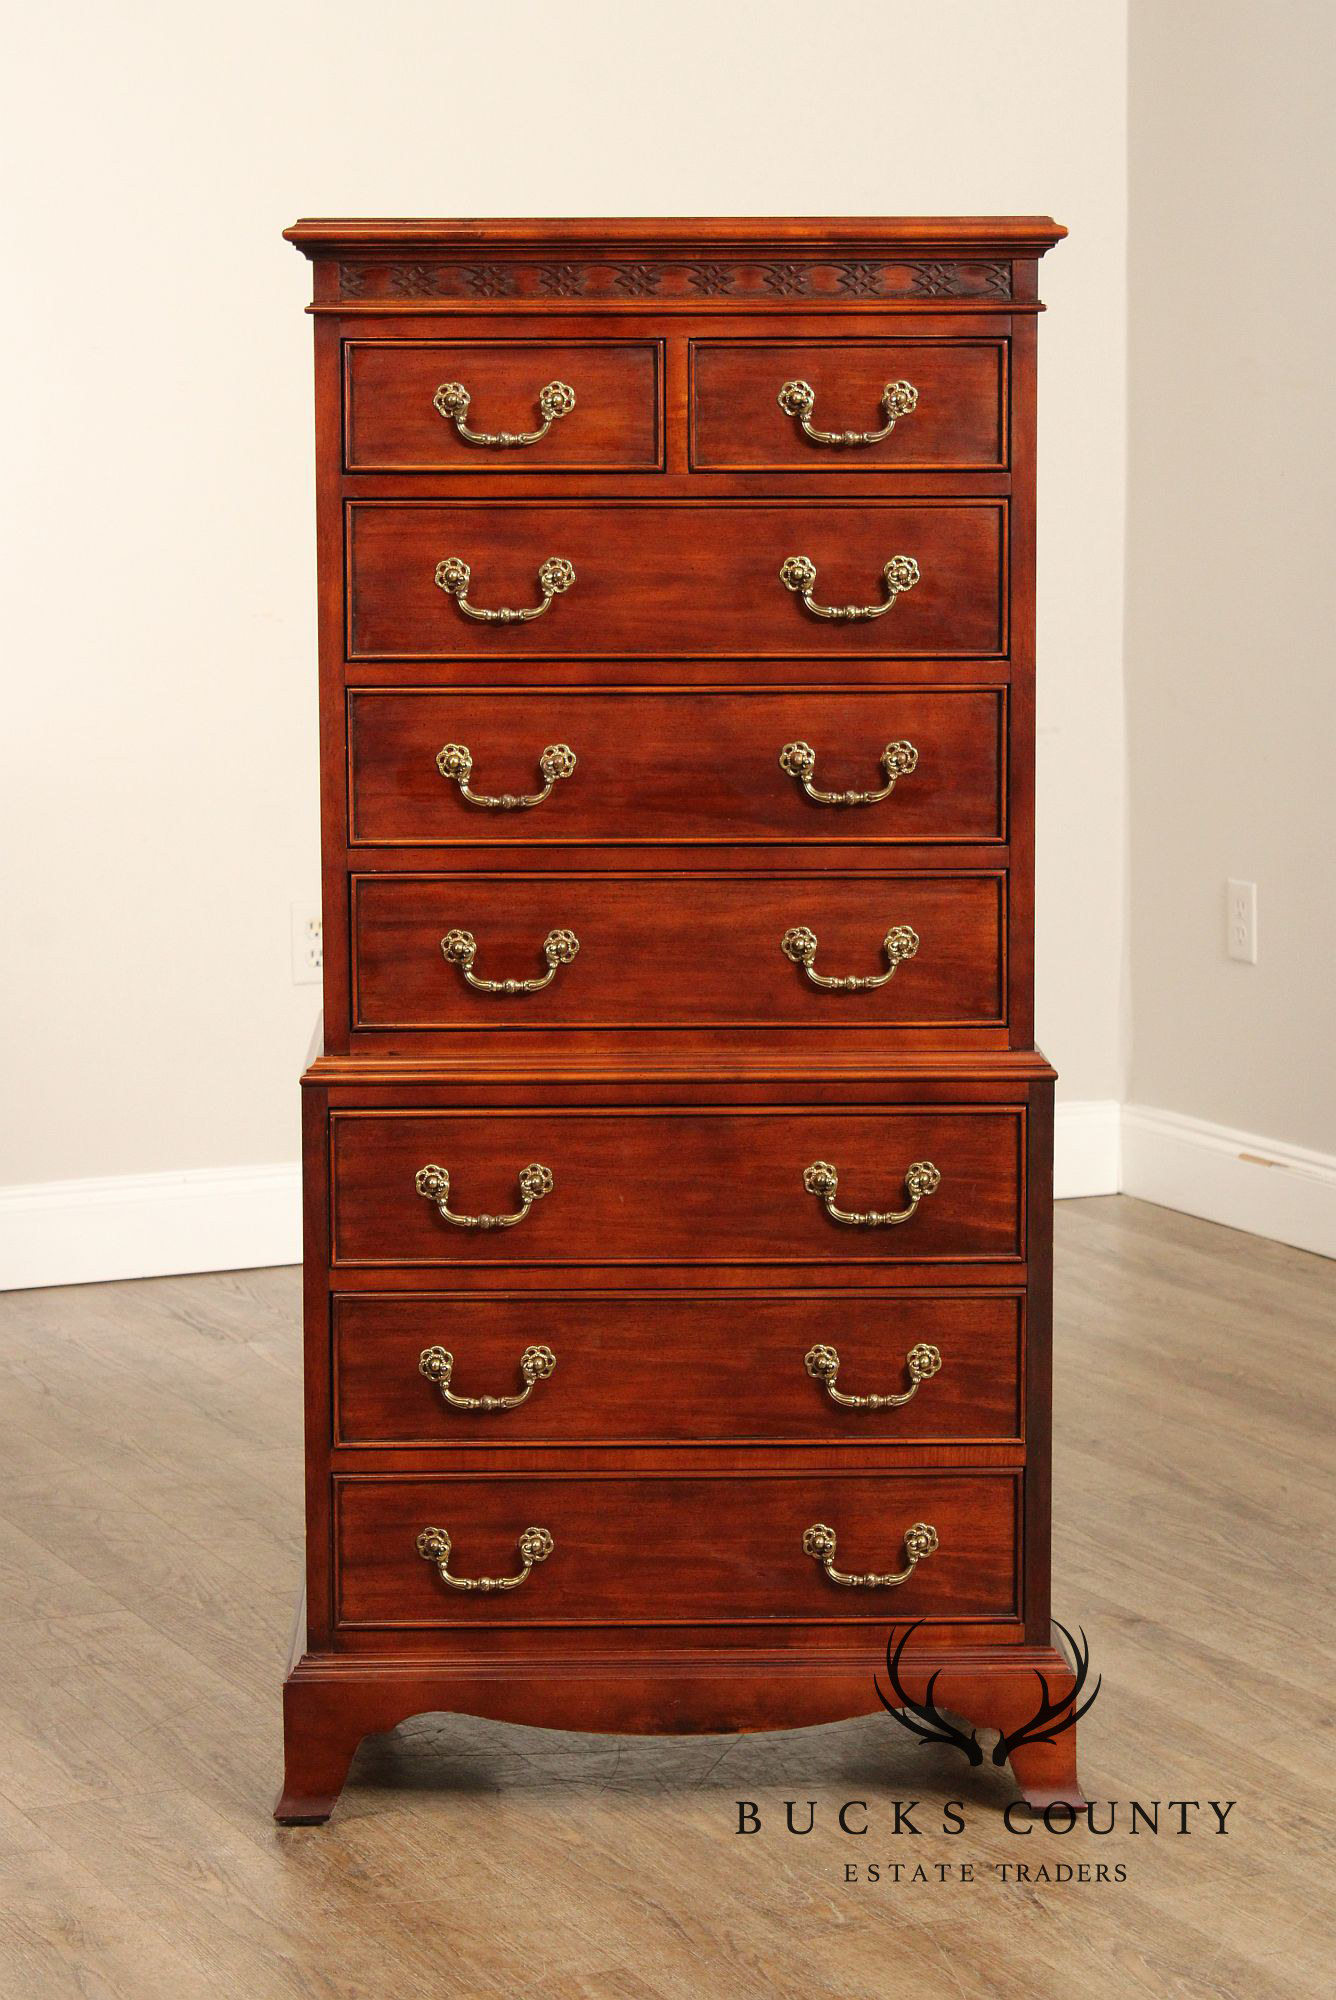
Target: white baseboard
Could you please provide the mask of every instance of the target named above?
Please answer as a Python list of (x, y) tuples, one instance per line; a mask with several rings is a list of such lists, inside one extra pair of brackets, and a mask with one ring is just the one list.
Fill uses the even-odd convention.
[(17, 1289), (296, 1263), (301, 1259), (300, 1170), (296, 1163), (112, 1177), (0, 1188), (0, 1290)]
[(1318, 1153), (1186, 1116), (1129, 1103), (1122, 1107), (1122, 1191), (1141, 1199), (1329, 1257), (1336, 1257), (1336, 1156)]
[[(301, 1254), (300, 1170), (294, 1164), (198, 1170), (0, 1188), (0, 1289), (18, 1289), (297, 1263)], [(1298, 1247), (1336, 1258), (1336, 1159), (1153, 1108), (1101, 1100), (1058, 1104), (1055, 1131), (1055, 1191), (1059, 1198), (1125, 1193)]]
[(1060, 1101), (1055, 1108), (1054, 1187), (1057, 1199), (1118, 1193), (1121, 1182), (1120, 1106), (1117, 1100)]

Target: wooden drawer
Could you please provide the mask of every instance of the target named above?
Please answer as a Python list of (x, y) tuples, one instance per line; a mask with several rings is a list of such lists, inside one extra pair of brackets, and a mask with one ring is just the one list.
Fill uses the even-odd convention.
[[(351, 880), (352, 1009), (355, 1029), (725, 1029), (733, 1032), (784, 1027), (884, 1030), (998, 1026), (1005, 1016), (1005, 874), (961, 875), (473, 875), (367, 874)], [(467, 967), (475, 980), (552, 980), (538, 992), (484, 993), (467, 982), (459, 954), (476, 950)], [(815, 987), (810, 977), (890, 977), (872, 990), (841, 992)], [(809, 974), (795, 931), (800, 926), (818, 941)]]
[[(903, 1292), (809, 1297), (690, 1295), (682, 1298), (344, 1295), (333, 1298), (334, 1441), (337, 1445), (494, 1446), (717, 1443), (1018, 1443), (1022, 1435), (1022, 1301), (1015, 1293), (956, 1296)], [(447, 1387), (456, 1398), (513, 1397), (526, 1391), (520, 1357), (532, 1346), (545, 1346), (556, 1359), (550, 1375), (535, 1375), (523, 1403), (511, 1409), (469, 1410), (451, 1406), (419, 1363), (434, 1348), (453, 1356)], [(837, 1405), (805, 1358), (817, 1346), (833, 1348), (840, 1360), (833, 1384), (837, 1394), (911, 1395), (908, 1401), (880, 1411)], [(917, 1379), (907, 1357), (920, 1345), (935, 1349), (941, 1366)]]
[[(815, 838), (840, 842), (995, 841), (1005, 837), (1005, 688), (923, 688), (878, 693), (693, 694), (349, 690), (348, 703), (350, 841), (355, 845), (772, 842)], [(469, 788), (483, 796), (533, 795), (543, 787), (540, 759), (545, 746), (565, 743), (576, 753), (576, 767), (538, 807), (523, 810), (477, 807), (437, 768), (437, 754), (448, 744), (463, 745), (473, 759)], [(885, 800), (839, 809), (813, 801), (778, 761), (782, 749), (804, 742), (817, 754), (809, 782), (817, 791), (878, 791), (888, 782), (882, 754), (896, 743), (909, 743), (918, 759)]]
[[(857, 661), (881, 657), (990, 657), (1005, 651), (1006, 502), (995, 500), (924, 502), (663, 503), (474, 501), (466, 504), (364, 500), (348, 505), (348, 652), (350, 659), (484, 658), (504, 673), (521, 659), (539, 657), (618, 658), (689, 654)], [(817, 565), (814, 601), (827, 606), (884, 604), (883, 567), (894, 556), (909, 556), (919, 565), (919, 579), (884, 616), (865, 622), (831, 622), (812, 616), (779, 576), (783, 562), (804, 555)], [(480, 608), (532, 608), (541, 602), (537, 573), (548, 558), (573, 564), (576, 581), (531, 623), (475, 623), (434, 579), (445, 558), (461, 558), (470, 568), (469, 601)]]
[[(520, 1110), (331, 1113), (333, 1262), (337, 1265), (670, 1265), (686, 1270), (700, 1265), (1000, 1261), (1023, 1255), (1023, 1110), (940, 1105), (860, 1112), (842, 1108), (694, 1110), (626, 1107), (579, 1111), (542, 1105)], [(555, 1185), (515, 1228), (474, 1230), (452, 1227), (415, 1188), (418, 1170), (435, 1164), (451, 1174), (451, 1207), (467, 1214), (515, 1212), (520, 1172), (530, 1162), (550, 1168)], [(804, 1185), (804, 1172), (814, 1162), (832, 1163), (839, 1173), (836, 1201), (846, 1209), (899, 1211), (905, 1204), (905, 1170), (919, 1160), (935, 1164), (942, 1183), (901, 1226), (866, 1228), (838, 1224)]]
[[(598, 470), (654, 471), (662, 466), (661, 351), (660, 343), (579, 341), (412, 342), (350, 341), (344, 346), (345, 460), (347, 471), (444, 470), (471, 474)], [(554, 381), (575, 390), (574, 406), (552, 421), (545, 434), (532, 445), (506, 447), (466, 441), (433, 401), (442, 384), (461, 384), (470, 396), (462, 421), (475, 433), (531, 433), (543, 425), (540, 392)]]
[[(998, 339), (949, 341), (814, 339), (787, 343), (760, 341), (700, 341), (691, 343), (691, 462), (693, 469), (741, 471), (790, 470), (862, 474), (913, 469), (1002, 470), (1008, 463), (1007, 343)], [(787, 384), (806, 385), (814, 396), (807, 422), (814, 431), (876, 433), (888, 423), (883, 392), (902, 381), (918, 393), (912, 411), (897, 417), (890, 434), (866, 445), (842, 446), (810, 438), (798, 418), (781, 407), (778, 394)]]
[[(818, 1623), (879, 1623), (918, 1617), (966, 1619), (1013, 1615), (1017, 1605), (1019, 1477), (1013, 1473), (859, 1473), (810, 1471), (797, 1474), (668, 1475), (533, 1475), (347, 1476), (334, 1479), (337, 1623), (346, 1626)], [(847, 1572), (896, 1572), (906, 1567), (903, 1532), (919, 1521), (935, 1528), (939, 1545), (899, 1588), (857, 1589), (835, 1585), (804, 1549), (804, 1532), (820, 1523), (835, 1530), (837, 1566)], [(448, 1587), (415, 1546), (422, 1529), (448, 1530), (451, 1573), (462, 1578), (513, 1575), (521, 1568), (517, 1540), (530, 1525), (549, 1531), (553, 1547), (517, 1590), (467, 1594)]]

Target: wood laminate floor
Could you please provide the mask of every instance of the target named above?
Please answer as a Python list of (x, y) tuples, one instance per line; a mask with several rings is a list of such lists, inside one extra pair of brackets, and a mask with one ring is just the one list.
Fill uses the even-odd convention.
[[(1189, 1835), (1006, 1832), (1007, 1774), (970, 1771), (955, 1752), (917, 1747), (886, 1717), (758, 1738), (590, 1739), (451, 1717), (428, 1717), (363, 1747), (339, 1812), (326, 1829), (277, 1830), (268, 1818), (279, 1775), (278, 1700), (300, 1550), (298, 1273), (284, 1270), (20, 1293), (0, 1301), (0, 1996), (150, 2000), (526, 1995), (526, 2000), (751, 2000), (751, 1996), (1226, 1996), (1235, 2000), (1333, 1991), (1332, 1389), (1336, 1267), (1319, 1259), (1121, 1198), (1059, 1205), (1055, 1612), (1085, 1626), (1105, 1687), (1082, 1733), (1085, 1789), (1098, 1802), (1200, 1800)], [(841, 1835), (834, 1818), (844, 1800), (865, 1800), (868, 1836)], [(814, 1832), (785, 1832), (784, 1800), (817, 1802)], [(893, 1832), (895, 1800), (917, 1800), (918, 1835)], [(761, 1832), (736, 1835), (736, 1800), (759, 1803)], [(942, 1833), (942, 1805), (963, 1800), (964, 1832)], [(1207, 1801), (1237, 1801), (1217, 1835)]]

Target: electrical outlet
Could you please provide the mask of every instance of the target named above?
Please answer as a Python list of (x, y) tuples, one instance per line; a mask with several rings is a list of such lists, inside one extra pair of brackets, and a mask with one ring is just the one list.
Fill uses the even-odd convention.
[(1232, 959), (1251, 964), (1258, 963), (1257, 887), (1255, 883), (1231, 879), (1227, 881), (1226, 938), (1228, 956)]
[(319, 983), (323, 974), (323, 923), (321, 911), (307, 904), (294, 902), (291, 906), (291, 947), (292, 979), (294, 984)]

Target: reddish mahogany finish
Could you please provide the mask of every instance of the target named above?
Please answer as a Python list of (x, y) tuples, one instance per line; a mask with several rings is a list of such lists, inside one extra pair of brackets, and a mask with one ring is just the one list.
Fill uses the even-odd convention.
[[(1007, 465), (1007, 353), (1005, 341), (853, 340), (837, 337), (792, 343), (696, 341), (691, 344), (691, 463), (695, 469), (826, 472), (838, 475), (905, 470), (994, 470)], [(881, 400), (887, 385), (906, 381), (919, 393), (915, 409), (897, 420), (889, 436), (864, 446), (834, 446), (811, 439), (777, 401), (780, 388), (791, 381), (806, 382), (816, 395), (809, 426), (832, 433), (881, 431), (888, 419)]]
[[(711, 1478), (673, 1473), (576, 1475), (544, 1469), (536, 1475), (339, 1476), (334, 1499), (339, 1625), (389, 1629), (409, 1626), (736, 1625), (757, 1622), (884, 1623), (894, 1616), (963, 1620), (1014, 1615), (1017, 1605), (1018, 1478), (1014, 1472), (972, 1473), (742, 1472)], [(451, 1573), (466, 1578), (515, 1574), (517, 1538), (530, 1523), (550, 1530), (554, 1551), (515, 1591), (465, 1594), (445, 1586), (414, 1546), (421, 1528), (443, 1525), (453, 1538)], [(941, 1545), (902, 1585), (862, 1592), (835, 1584), (803, 1549), (804, 1530), (818, 1522), (836, 1529), (836, 1565), (845, 1571), (899, 1573), (907, 1567), (902, 1533), (917, 1521), (934, 1525)]]
[[(1073, 1678), (1049, 1628), (1052, 1073), (1032, 1046), (1034, 434), (1037, 259), (1063, 232), (1045, 218), (745, 222), (311, 222), (288, 232), (315, 265), (326, 1047), (305, 1078), (308, 1593), (285, 1695), (286, 1823), (327, 1817), (360, 1737), (433, 1707), (565, 1728), (692, 1731), (793, 1726), (875, 1711), (874, 1675), (892, 1622), (925, 1618), (901, 1681), (983, 1726), (1012, 1727), (1033, 1713), (1037, 1671), (1060, 1696)], [(531, 623), (475, 624), (433, 580), (447, 555), (469, 562), (476, 605), (531, 607), (545, 557), (573, 562), (577, 580)], [(921, 579), (876, 621), (818, 621), (778, 579), (793, 554), (816, 562), (818, 604), (878, 603), (888, 557), (913, 555)], [(449, 928), (474, 932), (480, 978), (534, 978), (549, 929), (574, 929), (581, 949), (539, 994), (476, 993), (439, 948)], [(514, 1229), (454, 1229), (414, 1187), (419, 1167), (447, 1166), (456, 1211), (513, 1212), (521, 1167), (547, 1165), (555, 1185)], [(910, 1162), (932, 1159), (942, 1184), (898, 1227), (844, 1227), (802, 1186), (805, 1166), (832, 1161), (843, 1209), (900, 1209)], [(920, 946), (878, 990), (821, 992), (779, 950), (787, 927), (815, 930), (821, 974), (878, 973), (886, 931), (904, 923)], [(533, 446), (468, 445), (432, 405), (441, 382), (463, 382), (476, 431), (536, 429), (539, 390), (561, 379), (577, 400)], [(843, 1571), (898, 1571), (906, 1526), (931, 1521), (941, 1544), (900, 1587), (841, 1588), (802, 1549), (804, 1528), (828, 1523)], [(452, 1592), (415, 1548), (422, 1527), (450, 1530), (453, 1575), (514, 1575), (527, 1526), (547, 1527), (554, 1550), (513, 1592)], [(817, 429), (879, 429), (886, 383), (912, 382), (918, 403), (870, 447), (810, 441), (775, 398), (794, 379), (812, 385)], [(479, 794), (533, 794), (546, 746), (569, 744), (576, 764), (535, 807), (471, 805), (435, 762), (444, 744), (467, 745)], [(911, 742), (918, 759), (874, 805), (820, 805), (778, 763), (792, 742), (811, 744), (819, 790), (878, 790), (886, 745)], [(804, 1363), (818, 1342), (838, 1349), (844, 1394), (903, 1394), (916, 1342), (941, 1353), (908, 1402), (876, 1411), (839, 1406)], [(513, 1396), (531, 1345), (557, 1358), (516, 1409), (454, 1409), (418, 1365), (426, 1348), (449, 1349), (455, 1395)], [(1012, 1757), (1027, 1798), (1080, 1800), (1071, 1734)]]
[[(412, 1031), (401, 1043), (457, 1028), (639, 1029), (642, 1033), (728, 1031), (729, 1039), (781, 1026), (812, 1029), (815, 1040), (831, 1029), (924, 1034), (948, 1026), (998, 1030), (1005, 1017), (1005, 875), (747, 875), (507, 874), (488, 875), (358, 874), (352, 877), (353, 1025), (357, 1029)], [(574, 931), (579, 951), (538, 994), (479, 992), (442, 953), (442, 938), (453, 929), (466, 929), (478, 944), (474, 976), (496, 980), (546, 977), (543, 941), (556, 927)], [(911, 929), (919, 943), (881, 987), (845, 993), (818, 988), (781, 947), (790, 929), (806, 925), (819, 940), (813, 971), (826, 976), (881, 976), (890, 968), (884, 939), (898, 927)]]
[[(332, 1263), (336, 1265), (529, 1266), (666, 1264), (684, 1271), (715, 1264), (793, 1264), (1016, 1260), (1023, 1252), (1023, 1116), (971, 1106), (863, 1113), (847, 1110), (552, 1110), (539, 1100), (525, 1111), (342, 1113), (332, 1115)], [(451, 1206), (467, 1213), (515, 1211), (518, 1174), (532, 1160), (549, 1167), (555, 1187), (514, 1229), (471, 1231), (442, 1222), (433, 1203), (415, 1192), (415, 1175), (425, 1164), (441, 1164), (451, 1175)], [(836, 1223), (803, 1184), (804, 1170), (819, 1159), (838, 1167), (838, 1202), (845, 1209), (899, 1211), (905, 1206), (904, 1173), (914, 1161), (931, 1161), (941, 1171), (941, 1186), (900, 1226), (863, 1229)]]
[[(869, 693), (803, 690), (780, 693), (668, 693), (351, 689), (348, 696), (349, 843), (355, 846), (514, 846), (811, 843), (850, 845), (988, 843), (1006, 838), (1006, 689), (925, 687)], [(473, 754), (472, 790), (488, 796), (535, 794), (541, 787), (539, 757), (565, 731), (577, 765), (538, 808), (508, 810), (471, 805), (437, 767), (438, 751), (459, 742)], [(882, 759), (887, 746), (905, 742), (918, 754), (915, 766), (877, 803), (840, 808), (814, 802), (779, 764), (780, 751), (798, 740), (817, 752), (812, 785), (827, 792), (877, 792), (888, 782)]]
[[(737, 1306), (714, 1292), (663, 1299), (624, 1293), (589, 1298), (524, 1296), (340, 1294), (332, 1302), (335, 1445), (562, 1448), (573, 1444), (790, 1443), (836, 1447), (867, 1444), (1021, 1442), (1023, 1301), (1019, 1293), (919, 1294), (754, 1295), (747, 1300), (748, 1341), (733, 1339)], [(452, 1409), (418, 1366), (424, 1350), (441, 1345), (454, 1355), (453, 1392), (466, 1397), (513, 1395), (523, 1387), (519, 1358), (534, 1341), (551, 1346), (557, 1365), (518, 1409), (485, 1411)], [(841, 1359), (835, 1386), (845, 1395), (904, 1395), (913, 1385), (905, 1357), (920, 1342), (936, 1347), (942, 1364), (898, 1408), (857, 1410), (836, 1405), (804, 1361), (817, 1343), (833, 1346)]]
[[(991, 657), (1005, 650), (1006, 505), (1000, 501), (713, 504), (486, 500), (455, 503), (356, 500), (348, 508), (348, 656), (351, 661), (465, 657), (503, 681), (516, 662), (552, 655), (596, 659), (679, 654), (814, 658), (861, 670), (876, 657)], [(533, 622), (498, 626), (470, 620), (434, 581), (438, 563), (454, 555), (471, 566), (470, 601), (484, 609), (532, 607), (541, 601), (536, 578), (546, 558), (564, 558), (574, 565), (576, 582)], [(884, 617), (865, 622), (827, 622), (811, 615), (780, 579), (781, 564), (799, 554), (817, 564), (816, 602), (830, 607), (884, 603), (883, 566), (901, 554), (919, 563), (920, 579)]]
[[(344, 348), (346, 470), (373, 472), (436, 470), (481, 474), (551, 470), (655, 470), (662, 465), (662, 348), (658, 342), (417, 342), (353, 341)], [(464, 421), (476, 433), (532, 433), (543, 423), (538, 399), (543, 386), (557, 380), (575, 390), (575, 405), (534, 444), (497, 450), (467, 442), (433, 404), (442, 383), (460, 382), (471, 397)]]

